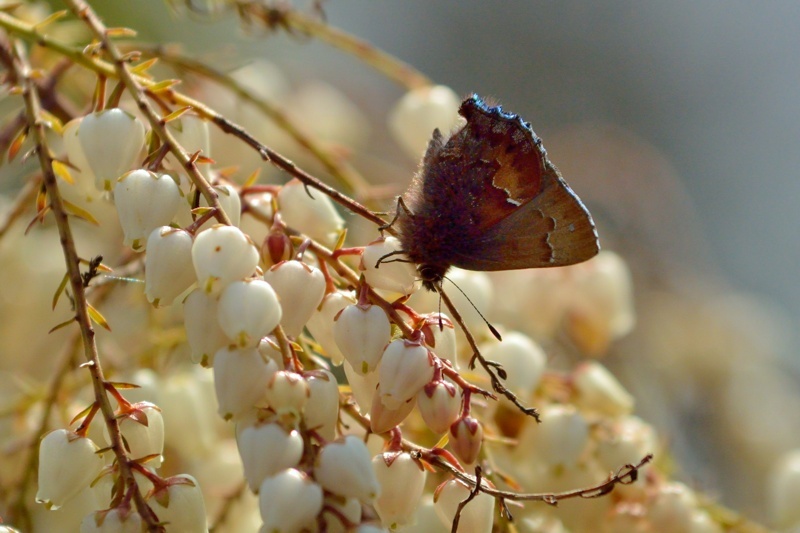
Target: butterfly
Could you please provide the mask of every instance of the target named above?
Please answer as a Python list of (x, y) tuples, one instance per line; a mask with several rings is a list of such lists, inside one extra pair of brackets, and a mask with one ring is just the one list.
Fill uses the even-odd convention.
[(563, 266), (582, 262), (596, 255), (600, 248), (596, 228), (589, 212), (548, 158), (541, 140), (521, 117), (488, 104), (475, 93), (462, 102), (458, 112), (466, 119), (466, 124), (446, 139), (438, 129), (434, 131), (419, 169), (406, 193), (398, 199), (396, 226), (403, 253), (416, 264), (424, 286), (431, 291), (439, 287), (448, 269), (453, 266), (476, 271), (490, 271)]

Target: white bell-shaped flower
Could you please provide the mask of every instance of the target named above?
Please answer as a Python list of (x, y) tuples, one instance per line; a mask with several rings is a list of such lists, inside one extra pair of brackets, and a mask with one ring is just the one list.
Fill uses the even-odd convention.
[(217, 397), (219, 414), (226, 420), (238, 418), (252, 408), (266, 403), (266, 396), (267, 386), (273, 376), (277, 371), (277, 367), (273, 360), (265, 360), (256, 348), (247, 348), (239, 349), (228, 347), (224, 347), (215, 354), (213, 363), (214, 377), (214, 384)]
[(486, 273), (470, 271), (454, 268), (448, 271), (447, 278), (443, 282), (444, 289), (450, 297), (456, 307), (460, 312), (465, 323), (473, 332), (485, 332), (487, 327), (480, 313), (491, 309), (494, 299), (494, 287), (491, 280)]
[(355, 371), (346, 360), (343, 365), (345, 375), (352, 391), (353, 397), (357, 404), (361, 413), (365, 414), (369, 413), (373, 404), (373, 398), (376, 394), (379, 378), (378, 372), (374, 372), (366, 375), (362, 375)]
[(100, 197), (101, 191), (96, 187), (94, 175), (84, 153), (78, 137), (78, 130), (84, 117), (79, 117), (68, 122), (64, 127), (62, 136), (67, 156), (71, 165), (77, 168), (77, 172), (71, 172), (75, 182), (75, 186), (79, 189), (87, 200), (93, 200)]
[(634, 398), (611, 373), (601, 364), (590, 360), (578, 366), (573, 375), (573, 383), (577, 394), (576, 402), (581, 408), (614, 417), (628, 415), (632, 413), (634, 405)]
[(261, 531), (272, 533), (276, 532), (287, 533), (312, 529), (323, 506), (323, 489), (305, 474), (296, 469), (290, 468), (264, 480), (259, 489), (259, 507), (264, 524)]
[(39, 444), (38, 490), (35, 498), (37, 503), (43, 503), (49, 510), (56, 510), (88, 486), (103, 468), (104, 463), (101, 455), (97, 454), (98, 447), (91, 440), (64, 429), (58, 429), (47, 434)]
[(220, 326), (229, 338), (239, 347), (252, 346), (257, 346), (260, 340), (273, 331), (281, 319), (282, 309), (274, 290), (268, 283), (255, 279), (251, 279), (243, 281), (235, 281), (229, 284), (221, 293), (218, 307), (218, 317)]
[(395, 139), (412, 159), (416, 161), (422, 156), (431, 137), (431, 133), (434, 129), (438, 129), (446, 136), (458, 122), (459, 118), (458, 111), (460, 104), (460, 97), (450, 88), (443, 85), (418, 87), (409, 91), (396, 103), (389, 116), (389, 129)]
[(257, 492), (264, 479), (274, 475), (287, 468), (292, 468), (298, 465), (303, 453), (303, 440), (301, 435), (295, 430), (288, 431), (278, 424), (271, 423), (248, 424), (241, 428), (237, 426), (236, 440), (244, 471), (244, 475), (251, 490)]
[(171, 305), (176, 298), (192, 285), (196, 280), (191, 253), (193, 242), (192, 235), (185, 231), (167, 226), (162, 226), (153, 230), (147, 240), (147, 254), (145, 260), (145, 294), (147, 298), (154, 306), (165, 305)]
[[(460, 517), (458, 531), (460, 533), (491, 533), (494, 519), (494, 509), (495, 501), (493, 497), (483, 492), (480, 492), (463, 507)], [(434, 507), (439, 518), (446, 527), (450, 528), (460, 503), (469, 497), (471, 489), (456, 480), (450, 480), (438, 489), (435, 499)]]
[(372, 466), (381, 488), (380, 494), (374, 504), (375, 509), (380, 517), (384, 526), (392, 530), (404, 525), (412, 525), (416, 510), (420, 502), (426, 479), (426, 472), (419, 462), (411, 458), (409, 453), (386, 452), (375, 456), (372, 460)]
[(183, 533), (208, 533), (205, 507), (202, 492), (196, 479), (189, 474), (181, 474), (167, 479), (169, 486), (163, 490), (155, 493), (148, 502), (160, 521), (168, 524), (167, 531), (179, 531)]
[(516, 395), (524, 399), (529, 397), (538, 386), (545, 369), (547, 361), (545, 353), (536, 342), (529, 337), (521, 333), (512, 331), (504, 334), (502, 342), (495, 342), (481, 349), (485, 358), (501, 364), (507, 375), (504, 385)]
[(333, 246), (344, 226), (344, 221), (337, 211), (329, 197), (321, 192), (308, 188), (297, 180), (292, 180), (283, 186), (278, 193), (277, 198), (282, 219), (290, 227), (327, 246)]
[(340, 311), (349, 305), (355, 304), (356, 300), (351, 292), (343, 291), (335, 291), (325, 295), (319, 307), (306, 324), (308, 330), (324, 351), (334, 365), (339, 365), (343, 362), (344, 357), (335, 340), (334, 331), (334, 319)]
[(417, 403), (421, 416), (430, 430), (438, 435), (446, 432), (458, 417), (461, 405), (461, 397), (453, 384), (444, 380), (428, 382), (417, 394)]
[[(658, 453), (658, 438), (653, 427), (637, 417), (627, 416), (615, 420), (609, 424), (602, 424), (598, 430), (593, 432), (592, 439), (595, 444), (595, 456), (603, 468), (608, 471), (616, 471), (624, 464), (637, 464), (647, 453)], [(642, 479), (645, 471), (651, 466), (646, 464), (640, 472), (640, 479)], [(637, 484), (643, 488), (643, 484)]]
[(86, 516), (82, 522), (80, 528), (80, 533), (141, 533), (143, 530), (143, 523), (141, 517), (138, 512), (129, 508), (124, 510), (119, 507), (103, 511), (96, 511)]
[(307, 381), (299, 374), (284, 370), (275, 373), (270, 380), (265, 391), (267, 401), (271, 409), (275, 411), (278, 415), (286, 415), (297, 418), (301, 416), (308, 401), (310, 396), (310, 390)]
[(164, 421), (160, 410), (155, 406), (146, 402), (134, 405), (135, 411), (122, 418), (119, 423), (120, 430), (128, 445), (130, 458), (134, 460), (153, 455), (159, 455), (147, 463), (147, 467), (156, 468), (161, 467), (162, 459), (161, 455), (164, 445)]
[(205, 366), (211, 366), (213, 362), (213, 356), (218, 350), (229, 343), (228, 337), (219, 325), (218, 312), (218, 299), (199, 288), (191, 292), (184, 301), (184, 323), (188, 342), (191, 352), (191, 358), (193, 363), (201, 363)]
[(379, 395), (375, 394), (372, 398), (372, 404), (369, 411), (371, 431), (376, 434), (380, 434), (389, 431), (404, 421), (412, 411), (416, 403), (415, 398), (400, 404), (394, 408), (387, 408), (381, 400)]
[(144, 146), (145, 136), (145, 128), (139, 120), (129, 113), (118, 108), (112, 108), (86, 115), (80, 123), (77, 134), (85, 159), (95, 177), (97, 189), (109, 191), (120, 176), (134, 167)]
[(335, 377), (329, 370), (320, 369), (304, 374), (310, 391), (309, 398), (304, 410), (304, 417), (306, 427), (315, 431), (324, 439), (329, 441), (334, 439), (339, 412), (339, 388)]
[[(241, 219), (241, 199), (236, 189), (232, 186), (228, 184), (223, 184), (212, 187), (218, 193), (218, 201), (222, 209), (227, 215), (233, 226), (239, 226)], [(201, 206), (208, 206), (208, 201), (201, 194), (200, 203)], [(212, 225), (211, 220), (207, 224)], [(205, 228), (205, 225), (200, 227)]]
[(114, 184), (114, 200), (124, 234), (124, 244), (137, 251), (144, 250), (147, 238), (156, 227), (168, 225), (172, 221), (181, 205), (182, 195), (173, 178), (165, 174), (157, 174), (140, 168), (124, 175)]
[[(384, 257), (389, 254), (401, 251), (402, 247), (399, 240), (394, 237), (385, 237), (371, 243), (365, 247), (361, 261), (361, 267), (367, 282), (371, 287), (387, 292), (389, 297), (414, 294), (421, 286), (417, 271), (413, 264), (409, 262), (407, 257), (403, 255), (395, 255)], [(378, 264), (378, 260), (385, 257), (385, 260)]]
[(357, 498), (348, 498), (342, 501), (338, 498), (331, 498), (325, 501), (326, 511), (322, 513), (323, 524), (321, 530), (330, 533), (348, 533), (353, 530), (351, 525), (360, 523), (362, 516), (362, 504)]
[(258, 250), (252, 242), (241, 230), (233, 226), (217, 225), (198, 234), (192, 248), (192, 258), (200, 288), (206, 292), (218, 294), (220, 290), (232, 282), (247, 278), (255, 272), (259, 258)]
[(333, 327), (334, 338), (339, 349), (355, 371), (363, 375), (376, 371), (384, 350), (391, 339), (391, 325), (386, 314), (379, 306), (368, 304), (356, 304), (344, 308), (335, 319)]
[(589, 439), (589, 424), (583, 415), (572, 405), (565, 405), (554, 404), (543, 406), (540, 411), (541, 424), (526, 425), (520, 437), (520, 444), (516, 449), (518, 453), (533, 454), (539, 459), (553, 466), (562, 465), (571, 466), (578, 460), (585, 449)]
[(264, 280), (272, 286), (281, 302), (285, 302), (281, 323), (287, 335), (294, 337), (298, 336), (323, 299), (326, 284), (324, 276), (319, 269), (296, 260), (279, 262), (264, 273)]
[(427, 348), (418, 342), (399, 339), (389, 343), (384, 352), (379, 369), (379, 382), (378, 393), (383, 404), (390, 409), (396, 409), (403, 403), (414, 397), (433, 377), (434, 373), (433, 360)]
[(372, 503), (380, 493), (380, 486), (371, 465), (371, 455), (366, 445), (361, 438), (351, 435), (341, 440), (330, 443), (324, 446), (319, 454), (315, 470), (315, 477), (322, 487), (329, 491), (344, 497), (354, 497), (365, 503)]
[(772, 525), (782, 530), (789, 530), (800, 526), (800, 508), (797, 504), (800, 499), (800, 449), (794, 449), (780, 456), (771, 469), (767, 482), (769, 509)]
[[(210, 134), (208, 125), (208, 121), (204, 120), (198, 116), (191, 114), (185, 114), (180, 117), (167, 123), (167, 128), (181, 147), (190, 155), (200, 150), (202, 156), (211, 157), (210, 146)], [(166, 158), (170, 166), (183, 172), (184, 170), (175, 160), (171, 152)], [(198, 164), (198, 168), (207, 180), (209, 177), (210, 165), (206, 164)]]
[(691, 526), (693, 517), (699, 506), (696, 494), (685, 484), (677, 482), (665, 482), (659, 486), (656, 492), (650, 495), (651, 500), (647, 510), (647, 515), (653, 531), (674, 533), (694, 530)]

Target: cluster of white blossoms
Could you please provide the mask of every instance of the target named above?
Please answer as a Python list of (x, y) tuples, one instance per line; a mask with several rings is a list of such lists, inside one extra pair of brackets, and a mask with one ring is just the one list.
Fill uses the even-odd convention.
[[(125, 376), (104, 376), (101, 394), (115, 406), (112, 417), (103, 412), (96, 390), (88, 386), (75, 394), (71, 425), (47, 432), (39, 441), (37, 502), (44, 505), (31, 517), (35, 531), (140, 532), (157, 521), (169, 532), (207, 532), (212, 519), (216, 531), (445, 532), (457, 521), (461, 533), (491, 533), (513, 520), (517, 531), (533, 533), (599, 532), (719, 532), (724, 531), (691, 488), (671, 480), (648, 459), (665, 451), (652, 426), (634, 415), (634, 398), (600, 362), (588, 359), (567, 370), (556, 370), (542, 340), (561, 336), (576, 351), (597, 356), (634, 326), (631, 278), (624, 260), (610, 251), (575, 267), (491, 275), (454, 269), (443, 286), (464, 318), (458, 322), (442, 312), (438, 295), (422, 292), (417, 268), (408, 262), (379, 260), (403, 251), (390, 230), (345, 248), (346, 223), (329, 196), (303, 182), (240, 185), (202, 159), (193, 177), (138, 116), (116, 106), (70, 121), (63, 129), (63, 171), (73, 181), (59, 186), (75, 212), (89, 215), (101, 206), (113, 206), (121, 231), (114, 245), (129, 252), (129, 266), (144, 265), (144, 290), (136, 298), (180, 319), (184, 359), (146, 369), (120, 364)], [(390, 113), (389, 129), (408, 154), (419, 157), (435, 127), (448, 132), (457, 122), (458, 95), (445, 86), (409, 90)], [(788, 528), (800, 523), (794, 500), (800, 489), (800, 460), (790, 455), (776, 477), (776, 521)], [(162, 122), (186, 154), (210, 155), (208, 122), (189, 112)], [(337, 108), (337, 95), (317, 86), (303, 97), (326, 112)], [(198, 179), (205, 179), (216, 201), (199, 194)], [(492, 336), (481, 313), (491, 318), (504, 340)], [(539, 420), (525, 412), (524, 405), (537, 408)], [(128, 460), (122, 465), (114, 451), (122, 448)], [(473, 338), (486, 365), (477, 364)], [(152, 513), (140, 513), (143, 501)]]

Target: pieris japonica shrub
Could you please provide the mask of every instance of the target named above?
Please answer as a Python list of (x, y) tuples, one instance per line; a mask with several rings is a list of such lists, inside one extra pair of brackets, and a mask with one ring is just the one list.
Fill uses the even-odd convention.
[[(636, 398), (599, 359), (613, 342), (629, 333), (635, 322), (631, 276), (625, 258), (608, 250), (583, 264), (546, 271), (509, 272), (499, 276), (453, 268), (438, 293), (421, 289), (430, 282), (408, 258), (383, 204), (370, 199), (369, 178), (343, 160), (357, 150), (367, 124), (354, 100), (326, 85), (310, 85), (293, 93), (277, 67), (257, 64), (230, 74), (200, 66), (170, 49), (120, 41), (132, 31), (106, 27), (89, 4), (69, 0), (66, 21), (17, 4), (2, 12), (6, 100), (19, 117), (3, 127), (8, 168), (26, 151), (28, 164), (15, 168), (26, 180), (12, 206), (1, 206), (5, 221), (0, 237), (29, 252), (0, 256), (12, 292), (18, 275), (40, 273), (48, 281), (29, 284), (23, 297), (0, 298), (3, 315), (20, 332), (18, 339), (6, 339), (2, 363), (27, 372), (14, 393), (3, 393), (0, 472), (0, 530), (51, 531), (288, 532), (301, 531), (507, 531), (513, 519), (519, 531), (723, 531), (718, 519), (688, 486), (672, 480), (652, 458), (663, 453), (664, 438), (635, 413)], [(401, 150), (418, 160), (437, 128), (445, 134), (461, 123), (458, 95), (450, 87), (410, 82), (405, 92), (386, 113), (386, 127)], [(776, 524), (797, 528), (798, 460), (788, 455), (773, 478)], [(287, 29), (312, 15), (243, 1), (237, 11), (248, 25)], [(55, 82), (80, 70), (66, 106)], [(27, 219), (29, 234), (6, 232)], [(186, 88), (165, 77), (166, 71), (185, 78)], [(47, 314), (30, 302), (44, 302), (55, 310)], [(294, 164), (277, 147), (299, 153)], [(207, 3), (210, 12), (228, 5), (223, 1)], [(347, 149), (333, 145), (337, 139), (352, 139)], [(320, 23), (319, 37), (336, 35)], [(400, 65), (387, 54), (384, 67)]]

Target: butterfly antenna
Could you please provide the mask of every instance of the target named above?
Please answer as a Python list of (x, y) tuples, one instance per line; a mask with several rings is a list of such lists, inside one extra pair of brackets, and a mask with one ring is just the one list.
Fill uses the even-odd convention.
[[(450, 279), (445, 276), (444, 278), (456, 287), (467, 300), (473, 308), (478, 313), (481, 318), (486, 324), (493, 335), (498, 341), (502, 341), (502, 338), (498, 330), (488, 321), (477, 307), (462, 289)], [(441, 293), (440, 295), (439, 305), (441, 310)], [(438, 289), (442, 290), (442, 286), (440, 284)]]

